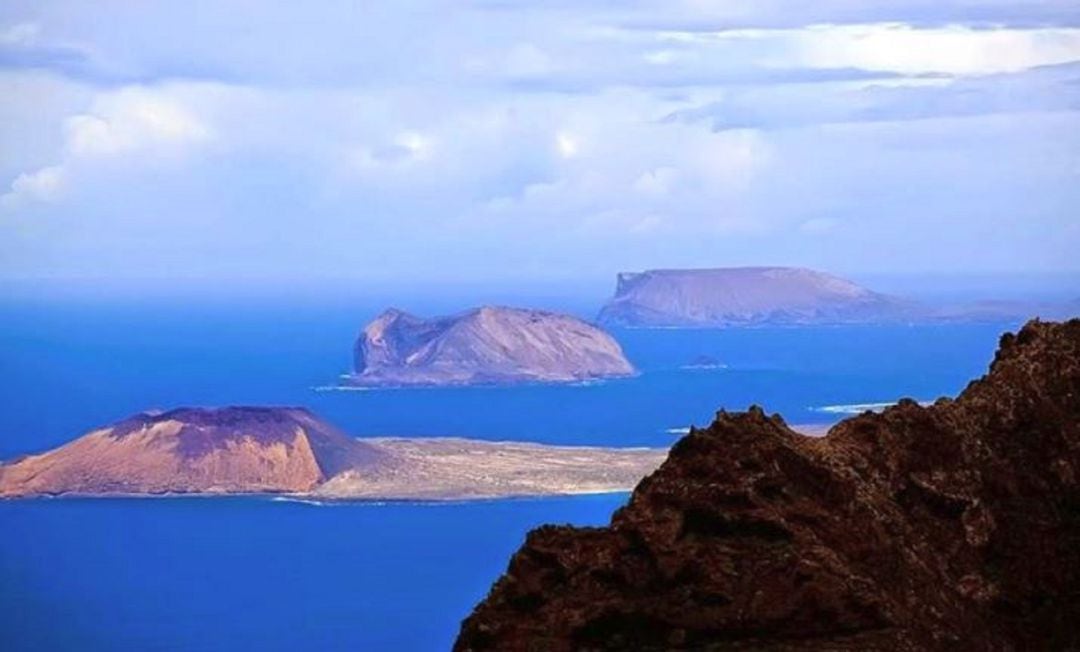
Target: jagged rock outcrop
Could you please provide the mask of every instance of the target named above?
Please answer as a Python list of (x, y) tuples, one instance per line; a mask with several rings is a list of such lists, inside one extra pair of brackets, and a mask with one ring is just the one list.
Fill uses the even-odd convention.
[(970, 384), (956, 400), (942, 399), (927, 408), (907, 399), (879, 414), (867, 413), (839, 423), (823, 438), (804, 438), (758, 408), (739, 414), (720, 413), (709, 428), (692, 431), (673, 448), (665, 464), (638, 485), (630, 500), (604, 528), (543, 527), (531, 533), (489, 595), (464, 622), (456, 651), (577, 650), (1080, 650), (1080, 344), (1080, 320), (1062, 324), (1031, 322), (1015, 335), (1005, 335), (987, 376)]
[(618, 274), (615, 296), (602, 308), (598, 318), (604, 324), (635, 327), (704, 327), (873, 323), (904, 321), (920, 314), (916, 304), (894, 297), (874, 292), (847, 280), (809, 269), (778, 267), (746, 267), (741, 268), (662, 270)]
[(384, 461), (386, 453), (348, 437), (303, 408), (229, 407), (216, 409), (180, 408), (160, 413), (142, 413), (105, 428), (96, 430), (52, 451), (26, 457), (0, 467), (0, 496), (79, 494), (123, 494), (304, 492), (347, 469), (370, 468)]
[(634, 370), (616, 341), (604, 331), (572, 316), (548, 312), (500, 307), (481, 307), (454, 316), (423, 319), (398, 310), (389, 309), (365, 327), (355, 345), (354, 373), (350, 378), (351, 383), (361, 385), (447, 385), (534, 382), (572, 382), (590, 379), (633, 375)]

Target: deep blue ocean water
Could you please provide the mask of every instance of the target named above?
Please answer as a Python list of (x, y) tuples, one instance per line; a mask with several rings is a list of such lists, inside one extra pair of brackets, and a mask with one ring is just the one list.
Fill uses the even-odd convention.
[[(382, 306), (218, 304), (8, 303), (0, 306), (0, 459), (45, 449), (140, 410), (188, 405), (306, 405), (352, 435), (447, 435), (571, 444), (668, 446), (677, 438), (670, 430), (708, 422), (717, 408), (742, 409), (754, 402), (794, 423), (825, 423), (839, 418), (822, 407), (953, 395), (985, 370), (1001, 333), (1017, 324), (730, 330), (621, 330), (616, 335), (642, 374), (636, 378), (577, 386), (349, 391), (319, 391), (349, 369), (352, 340), (360, 326)], [(47, 500), (0, 503), (0, 650), (437, 650), (449, 647), (461, 618), (482, 597), (528, 529), (543, 522), (603, 524), (625, 495), (432, 505), (400, 503), (320, 506), (252, 498), (205, 499)], [(725, 369), (687, 369), (700, 355), (719, 360)]]

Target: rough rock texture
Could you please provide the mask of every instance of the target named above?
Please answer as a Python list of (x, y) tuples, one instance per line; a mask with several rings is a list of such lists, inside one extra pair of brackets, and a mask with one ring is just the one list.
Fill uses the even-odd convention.
[(144, 413), (90, 433), (53, 451), (29, 456), (0, 467), (0, 496), (79, 494), (111, 494), (290, 492), (307, 491), (345, 469), (368, 468), (385, 459), (378, 449), (353, 440), (301, 408), (229, 407), (217, 409), (181, 408), (157, 414)]
[(616, 341), (602, 330), (571, 316), (547, 312), (499, 307), (483, 307), (457, 315), (426, 320), (397, 310), (388, 310), (365, 327), (355, 346), (355, 372), (349, 382), (360, 385), (434, 385), (514, 383), (519, 382), (571, 382), (589, 379), (632, 375), (634, 370)]
[(747, 267), (740, 268), (677, 270), (658, 270), (618, 274), (616, 294), (601, 310), (598, 319), (605, 324), (642, 327), (702, 327), (863, 323), (902, 321), (918, 313), (915, 304), (874, 292), (846, 280), (808, 269), (776, 267)]
[(825, 438), (806, 438), (791, 431), (778, 416), (767, 417), (758, 407), (741, 414), (720, 413), (710, 428), (693, 431), (676, 445), (661, 468), (642, 482), (606, 528), (543, 527), (530, 533), (503, 576), (462, 627), (456, 650), (578, 650), (649, 649), (756, 650), (1080, 650), (1080, 320), (1061, 324), (1030, 322), (1016, 335), (1005, 335), (987, 377), (970, 384), (955, 401), (944, 399), (927, 408), (906, 400), (880, 414), (864, 414), (839, 423)]

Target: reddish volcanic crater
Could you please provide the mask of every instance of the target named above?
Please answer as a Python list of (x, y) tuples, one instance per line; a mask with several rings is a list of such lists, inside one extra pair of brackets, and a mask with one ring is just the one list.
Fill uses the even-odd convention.
[(275, 443), (290, 444), (295, 439), (298, 428), (303, 428), (303, 418), (313, 419), (314, 415), (303, 408), (279, 408), (242, 406), (211, 409), (183, 407), (162, 412), (138, 414), (119, 422), (111, 428), (109, 435), (117, 440), (167, 422), (178, 422), (182, 424), (175, 436), (177, 440), (176, 452), (187, 458), (198, 458), (245, 437), (265, 446)]

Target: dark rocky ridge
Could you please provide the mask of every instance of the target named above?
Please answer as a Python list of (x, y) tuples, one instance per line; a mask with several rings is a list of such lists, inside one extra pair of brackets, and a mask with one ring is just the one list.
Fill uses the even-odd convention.
[(1060, 324), (1030, 322), (1016, 335), (1005, 335), (988, 375), (970, 384), (956, 400), (942, 399), (928, 408), (907, 399), (880, 414), (864, 414), (839, 423), (824, 439), (804, 438), (758, 408), (740, 414), (719, 413), (711, 427), (692, 431), (673, 448), (666, 463), (637, 486), (630, 501), (605, 528), (543, 527), (531, 533), (489, 595), (464, 622), (455, 650), (604, 650), (629, 649), (770, 650), (1054, 650), (1080, 648), (1080, 340), (1080, 320)]

